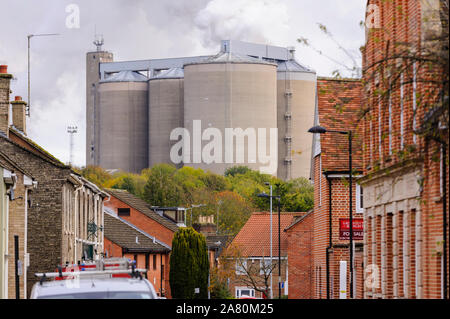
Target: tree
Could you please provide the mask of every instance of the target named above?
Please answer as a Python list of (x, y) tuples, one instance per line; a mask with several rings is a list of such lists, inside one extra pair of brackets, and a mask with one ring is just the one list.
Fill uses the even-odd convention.
[(276, 268), (277, 270), (278, 262), (271, 262), (269, 257), (262, 256), (262, 259), (255, 259), (250, 256), (246, 256), (242, 253), (242, 249), (237, 245), (229, 245), (223, 252), (220, 257), (220, 265), (222, 273), (232, 280), (235, 284), (251, 288), (262, 293), (269, 298), (270, 294), (270, 276)]
[(148, 174), (148, 179), (145, 185), (144, 190), (143, 197), (150, 205), (157, 206), (178, 206), (182, 202), (184, 195), (183, 189), (174, 177), (177, 170), (174, 165), (164, 164), (159, 164), (154, 166), (153, 166)]
[[(180, 228), (175, 234), (172, 243), (172, 252), (170, 260), (170, 285), (172, 296), (178, 299), (206, 299), (208, 294), (209, 261), (205, 237), (201, 234), (197, 233), (194, 229), (190, 228)], [(199, 288), (199, 293), (195, 293), (195, 288)]]
[(80, 173), (81, 177), (82, 176), (91, 182), (99, 186), (99, 187), (103, 187), (105, 183), (114, 178), (113, 177), (112, 175), (102, 168), (98, 166), (87, 166), (77, 171)]

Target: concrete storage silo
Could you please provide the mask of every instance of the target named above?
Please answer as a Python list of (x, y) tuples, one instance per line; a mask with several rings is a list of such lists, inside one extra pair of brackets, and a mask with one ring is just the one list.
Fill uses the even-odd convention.
[(284, 180), (288, 180), (300, 177), (309, 177), (310, 172), (311, 154), (312, 134), (307, 132), (309, 128), (313, 126), (316, 94), (316, 73), (313, 71), (297, 63), (293, 58), (279, 63), (277, 73), (277, 98), (278, 110), (277, 114), (279, 138), (278, 177)]
[(170, 134), (174, 128), (184, 127), (183, 112), (184, 86), (184, 73), (182, 68), (173, 68), (166, 71), (149, 80), (149, 147), (148, 151), (149, 161), (149, 167), (159, 163), (171, 163), (170, 158), (170, 149), (176, 142), (170, 140)]
[[(232, 158), (226, 158), (230, 151), (227, 147), (226, 130), (254, 130), (257, 139), (261, 137), (258, 133), (258, 128), (265, 129), (266, 137), (266, 154), (269, 154), (269, 130), (277, 128), (276, 111), (276, 64), (245, 56), (222, 51), (219, 54), (204, 61), (185, 65), (184, 125), (190, 134), (191, 146), (188, 166), (205, 169), (222, 175), (227, 168), (238, 165), (244, 165), (256, 170), (270, 166), (270, 162), (262, 163), (258, 155), (258, 141), (251, 142), (246, 138), (242, 140), (245, 153), (244, 162), (239, 164), (236, 151), (237, 139), (233, 141)], [(208, 148), (210, 141), (218, 139), (218, 135), (213, 133), (219, 133), (222, 141), (221, 155)], [(251, 161), (247, 152), (251, 147), (255, 147), (256, 155), (255, 161)], [(216, 156), (212, 162), (208, 163), (202, 155), (210, 153)], [(276, 176), (276, 157), (271, 163), (275, 165), (273, 173)], [(277, 154), (276, 143), (271, 152)], [(201, 131), (200, 135), (198, 124), (201, 124)], [(206, 139), (201, 141), (202, 136)], [(221, 158), (220, 163), (217, 158)]]
[(148, 166), (148, 88), (147, 77), (137, 72), (131, 71), (122, 71), (112, 75), (99, 83), (99, 139), (97, 151), (99, 155), (99, 165), (106, 169), (116, 169), (128, 172), (138, 173)]

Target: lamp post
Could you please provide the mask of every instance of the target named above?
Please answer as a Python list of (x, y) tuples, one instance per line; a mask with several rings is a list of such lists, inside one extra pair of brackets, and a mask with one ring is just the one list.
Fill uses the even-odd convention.
[(315, 134), (324, 134), (328, 132), (341, 134), (348, 135), (348, 144), (349, 178), (349, 253), (350, 287), (350, 298), (353, 298), (353, 289), (354, 291), (353, 282), (353, 228), (352, 221), (353, 223), (352, 214), (353, 207), (352, 202), (352, 142), (352, 130), (346, 131), (334, 130), (330, 130), (320, 126), (314, 126), (307, 131)]
[(60, 34), (53, 33), (51, 34), (31, 34), (27, 35), (28, 49), (28, 98), (27, 102), (28, 116), (30, 115), (30, 108), (31, 104), (30, 95), (30, 41), (32, 37), (43, 36), (53, 36), (58, 35)]
[[(272, 185), (268, 182), (266, 182), (265, 185), (268, 185), (270, 189), (270, 261), (272, 264), (273, 256), (273, 252), (272, 254), (273, 248), (272, 250), (273, 245), (272, 222), (272, 201), (273, 189)], [(271, 300), (273, 297), (273, 293), (272, 289), (273, 285), (273, 280), (272, 271), (270, 274), (270, 296)]]
[[(277, 198), (278, 200), (278, 254), (278, 286), (279, 294), (278, 298), (281, 299), (281, 240), (280, 223), (281, 205), (280, 196), (278, 195), (272, 195), (272, 187), (270, 184), (270, 189), (271, 193), (270, 195), (263, 193), (256, 195), (259, 197), (269, 198), (271, 203), (272, 203), (272, 198)], [(272, 218), (271, 219), (270, 217), (271, 222), (270, 228), (271, 227), (270, 237), (271, 243), (271, 249), (272, 247)], [(273, 297), (272, 294), (272, 271), (271, 274), (271, 288), (270, 286), (271, 297)], [(272, 251), (271, 253), (271, 266), (272, 264)], [(271, 213), (271, 217), (272, 217), (272, 211)], [(272, 204), (271, 207), (272, 209)]]

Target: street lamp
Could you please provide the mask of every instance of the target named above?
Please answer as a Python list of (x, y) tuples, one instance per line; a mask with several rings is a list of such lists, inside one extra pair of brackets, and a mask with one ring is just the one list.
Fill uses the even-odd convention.
[(60, 34), (53, 33), (51, 34), (31, 34), (27, 35), (28, 47), (28, 98), (27, 102), (28, 116), (30, 116), (30, 107), (31, 103), (30, 96), (30, 41), (32, 37), (45, 36), (53, 36), (58, 35)]
[(349, 145), (348, 149), (349, 163), (349, 245), (350, 245), (349, 249), (350, 259), (349, 257), (350, 269), (350, 298), (353, 298), (353, 288), (354, 290), (353, 283), (353, 229), (352, 220), (353, 222), (352, 215), (352, 176), (352, 130), (346, 131), (334, 130), (330, 130), (320, 126), (314, 126), (307, 131), (315, 134), (323, 134), (328, 132), (341, 134), (348, 135), (348, 141)]
[[(278, 280), (278, 284), (279, 294), (278, 298), (281, 299), (281, 241), (280, 236), (281, 238), (280, 225), (280, 218), (281, 210), (280, 206), (281, 204), (279, 195), (272, 195), (272, 185), (270, 185), (270, 189), (271, 193), (270, 195), (263, 193), (256, 195), (259, 197), (269, 198), (271, 203), (272, 203), (272, 198), (277, 198), (278, 200), (278, 276), (279, 274)], [(272, 224), (271, 222), (271, 230), (270, 234), (271, 246), (272, 249)], [(271, 265), (272, 263), (272, 251), (271, 253)], [(270, 289), (272, 295), (272, 285)], [(271, 286), (272, 284), (272, 276), (271, 277)], [(272, 211), (270, 216), (272, 217)], [(271, 207), (272, 209), (272, 204)], [(272, 218), (271, 220), (272, 223)], [(272, 271), (271, 274), (272, 275)]]
[[(272, 224), (272, 199), (273, 191), (272, 193), (273, 188), (271, 184), (269, 182), (265, 182), (265, 185), (269, 186), (270, 190), (270, 260), (271, 264), (273, 260), (273, 256), (272, 249), (273, 245)], [(272, 271), (270, 274), (270, 297), (272, 300), (273, 296), (273, 292), (272, 290), (273, 284)]]

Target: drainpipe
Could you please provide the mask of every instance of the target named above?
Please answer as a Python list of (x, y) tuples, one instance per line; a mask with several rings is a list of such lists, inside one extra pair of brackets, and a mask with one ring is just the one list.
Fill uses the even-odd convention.
[(326, 249), (326, 273), (327, 293), (327, 299), (330, 299), (331, 294), (330, 287), (330, 263), (329, 252), (332, 247), (332, 182), (330, 178), (326, 175), (326, 178), (328, 182), (329, 192), (329, 223), (328, 227), (329, 235), (329, 243), (327, 248)]

